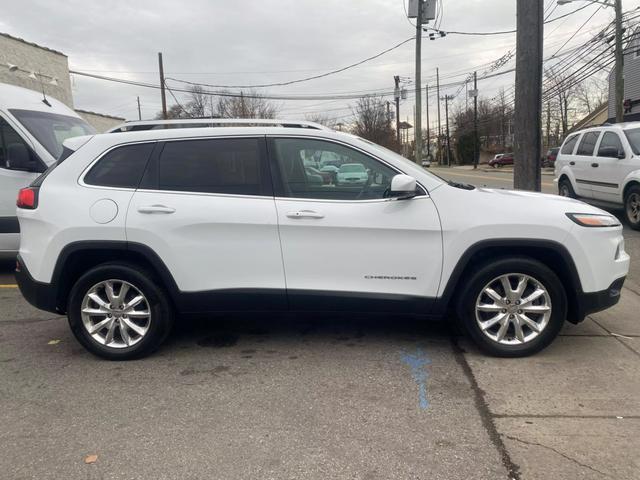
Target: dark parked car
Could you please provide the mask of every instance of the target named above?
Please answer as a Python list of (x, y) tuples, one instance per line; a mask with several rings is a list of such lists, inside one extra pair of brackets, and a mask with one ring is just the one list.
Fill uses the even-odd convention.
[(494, 158), (489, 161), (488, 165), (495, 168), (497, 167), (499, 168), (505, 165), (513, 165), (514, 161), (512, 153), (508, 153), (503, 155), (498, 158)]
[(557, 155), (559, 151), (559, 147), (555, 147), (548, 150), (545, 158), (543, 159), (542, 164), (543, 167), (552, 168), (555, 166), (555, 163)]

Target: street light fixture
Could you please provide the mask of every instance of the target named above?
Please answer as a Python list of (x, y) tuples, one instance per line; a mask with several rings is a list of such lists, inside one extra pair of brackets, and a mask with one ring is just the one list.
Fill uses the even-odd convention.
[[(623, 75), (624, 61), (622, 30), (622, 0), (581, 0), (609, 7), (613, 7), (615, 11), (615, 71), (616, 75), (615, 80), (616, 123), (624, 122), (623, 102), (624, 104), (624, 79)], [(557, 5), (565, 5), (571, 3), (576, 0), (557, 0)]]

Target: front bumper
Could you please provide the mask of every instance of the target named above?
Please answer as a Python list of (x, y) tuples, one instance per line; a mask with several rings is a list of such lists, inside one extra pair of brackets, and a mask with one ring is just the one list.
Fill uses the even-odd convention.
[(575, 323), (582, 321), (587, 315), (601, 311), (611, 307), (618, 303), (623, 285), (626, 277), (617, 278), (607, 289), (601, 291), (585, 293), (583, 292), (578, 293), (576, 297), (576, 308), (573, 315), (575, 318), (568, 319)]
[(36, 281), (31, 275), (18, 254), (17, 258), (15, 274), (16, 281), (23, 296), (30, 304), (39, 309), (55, 313), (61, 313), (57, 307), (57, 292), (53, 285)]

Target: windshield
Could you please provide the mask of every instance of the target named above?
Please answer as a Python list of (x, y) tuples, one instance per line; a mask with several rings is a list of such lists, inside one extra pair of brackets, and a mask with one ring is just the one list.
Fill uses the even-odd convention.
[(345, 164), (340, 167), (340, 171), (343, 172), (364, 172), (365, 170), (364, 166), (361, 164)]
[(640, 156), (640, 128), (633, 128), (635, 129), (623, 130), (631, 146), (633, 153)]
[(9, 110), (37, 141), (51, 154), (53, 158), (57, 159), (63, 151), (63, 142), (68, 138), (77, 136), (94, 134), (97, 132), (88, 123), (80, 118), (46, 112), (16, 109)]

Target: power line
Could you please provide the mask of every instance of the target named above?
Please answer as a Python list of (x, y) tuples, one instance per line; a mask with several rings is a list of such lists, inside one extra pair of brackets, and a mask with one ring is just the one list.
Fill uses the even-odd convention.
[(218, 88), (258, 88), (278, 86), (285, 86), (317, 79), (322, 78), (342, 72), (377, 58), (409, 42), (414, 40), (415, 36), (413, 36), (379, 53), (357, 62), (344, 67), (321, 74), (303, 78), (284, 82), (279, 82), (268, 84), (240, 85), (220, 85), (194, 82), (167, 77), (167, 79), (193, 85), (197, 85)]

